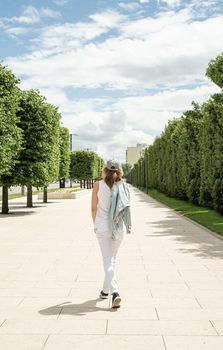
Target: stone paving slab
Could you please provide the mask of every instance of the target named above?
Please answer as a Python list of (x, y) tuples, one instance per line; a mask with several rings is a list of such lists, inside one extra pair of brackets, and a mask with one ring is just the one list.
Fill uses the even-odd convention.
[(185, 336), (164, 336), (165, 345), (167, 350), (174, 350), (178, 349), (183, 350), (189, 350), (187, 349), (194, 350), (222, 350), (223, 348), (223, 337), (217, 336)]
[(0, 216), (0, 349), (7, 350), (77, 350), (81, 349), (142, 350), (223, 350), (223, 242), (201, 227), (184, 218), (130, 185), (132, 205), (132, 234), (125, 235), (117, 256), (116, 268), (122, 303), (119, 309), (111, 309), (111, 295), (108, 299), (100, 300), (99, 294), (103, 284), (103, 270), (101, 254), (91, 219), (91, 190), (84, 196), (74, 200), (50, 200), (47, 205), (35, 198), (33, 208), (26, 208), (24, 200), (10, 201), (11, 214)]
[(25, 320), (13, 319), (6, 319), (4, 323), (0, 326), (0, 334), (105, 334), (106, 330), (107, 320), (64, 320), (60, 319), (60, 320), (43, 319), (39, 320), (35, 319), (30, 320), (30, 319)]
[(207, 309), (197, 308), (165, 308), (157, 307), (156, 309), (158, 317), (161, 320), (189, 320), (193, 321), (206, 320), (206, 321), (213, 320), (219, 320), (223, 321), (223, 308), (214, 308), (210, 309), (206, 308)]
[(50, 335), (45, 347), (44, 346), (44, 350), (54, 350), (57, 348), (61, 350), (68, 350), (72, 349), (79, 350), (93, 350), (91, 349), (103, 350), (107, 349), (114, 350), (128, 349), (129, 350), (165, 350), (164, 342), (161, 336), (144, 336), (114, 335), (104, 335), (100, 336), (96, 335), (86, 335), (82, 336), (64, 335), (59, 336), (57, 335)]
[(109, 320), (108, 325), (107, 334), (133, 334), (164, 335), (217, 335), (217, 333), (210, 322), (206, 321), (183, 321), (179, 320), (175, 321), (167, 320), (158, 320), (154, 321), (146, 320), (119, 320), (119, 323), (115, 320)]
[(20, 350), (31, 350), (29, 349), (36, 350), (42, 350), (45, 343), (48, 338), (48, 335), (27, 335), (21, 334), (17, 335), (17, 334), (4, 335), (0, 334), (0, 342), (2, 349), (7, 350), (15, 350), (13, 349)]

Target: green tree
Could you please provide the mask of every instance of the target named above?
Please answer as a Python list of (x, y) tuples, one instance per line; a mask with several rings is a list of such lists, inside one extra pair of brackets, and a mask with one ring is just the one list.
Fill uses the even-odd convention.
[(223, 88), (223, 53), (219, 55), (213, 60), (211, 60), (206, 71), (206, 76), (210, 78), (213, 82), (221, 88)]
[(89, 187), (89, 180), (93, 180), (101, 178), (101, 172), (104, 161), (98, 156), (96, 152), (85, 150), (77, 150), (79, 151), (75, 151), (71, 152), (71, 156), (70, 175), (71, 179), (76, 179), (80, 180), (81, 184), (81, 188), (82, 186), (82, 180), (84, 184), (84, 188), (85, 188), (87, 183), (87, 187)]
[(187, 111), (183, 113), (184, 118), (185, 134), (184, 133), (185, 145), (184, 147), (185, 151), (185, 160), (183, 165), (184, 173), (184, 186), (186, 195), (188, 199), (196, 204), (199, 204), (200, 180), (200, 167), (201, 169), (200, 160), (200, 132), (202, 128), (203, 118), (201, 108), (198, 103), (192, 102), (193, 109)]
[(65, 179), (69, 177), (70, 167), (70, 156), (71, 158), (70, 151), (70, 137), (69, 130), (66, 128), (61, 126), (60, 129), (60, 162), (59, 171), (60, 187), (65, 187)]
[(201, 175), (200, 198), (200, 203), (204, 205), (211, 206), (223, 213), (223, 94), (215, 94), (204, 104), (202, 109), (203, 117), (203, 121), (201, 133), (201, 141), (200, 139), (201, 148), (200, 152), (201, 156)]
[(27, 206), (30, 207), (33, 205), (32, 200), (32, 186), (39, 187), (47, 186), (53, 178), (58, 178), (59, 168), (59, 140), (60, 136), (59, 131), (61, 117), (56, 107), (53, 106), (47, 103), (45, 98), (36, 90), (22, 91), (20, 102), (20, 108), (18, 113), (20, 120), (19, 126), (22, 128), (24, 135), (24, 140), (23, 148), (19, 156), (19, 162), (16, 170), (18, 183), (27, 186)]
[(8, 205), (8, 187), (13, 186), (13, 181), (12, 176), (14, 167), (18, 162), (17, 158), (19, 153), (21, 149), (22, 141), (22, 130), (18, 127), (19, 119), (17, 112), (19, 103), (19, 99), (20, 91), (18, 87), (19, 82), (16, 78), (13, 73), (4, 66), (0, 64), (0, 185), (2, 185), (2, 213), (7, 214), (9, 210)]
[(124, 176), (125, 177), (130, 173), (132, 166), (128, 163), (122, 163), (122, 165), (121, 165), (123, 170)]
[(47, 200), (47, 186), (51, 183), (58, 179), (59, 175), (60, 152), (60, 125), (61, 115), (59, 112), (58, 108), (53, 105), (46, 103), (45, 105), (46, 109), (46, 113), (48, 117), (49, 121), (49, 131), (53, 137), (49, 138), (49, 148), (47, 149), (48, 153), (47, 161), (46, 164), (47, 169), (48, 167), (47, 173), (47, 177), (46, 175), (44, 186), (43, 184), (44, 192), (43, 200), (46, 204)]

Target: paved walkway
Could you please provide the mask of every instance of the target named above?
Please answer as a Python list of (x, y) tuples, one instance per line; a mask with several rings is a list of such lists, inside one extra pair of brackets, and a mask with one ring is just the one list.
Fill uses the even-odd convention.
[(7, 216), (0, 216), (0, 350), (87, 350), (91, 349), (132, 350), (223, 350), (223, 242), (198, 226), (183, 218), (131, 186), (133, 232), (129, 235), (125, 235), (117, 257), (117, 272), (122, 300), (121, 309), (111, 309), (111, 298), (102, 301), (98, 297), (103, 281), (103, 269), (99, 246), (94, 233), (91, 215), (91, 190), (84, 196), (75, 200), (51, 201), (46, 205), (39, 202), (34, 208), (28, 209), (15, 202), (11, 210), (15, 212)]

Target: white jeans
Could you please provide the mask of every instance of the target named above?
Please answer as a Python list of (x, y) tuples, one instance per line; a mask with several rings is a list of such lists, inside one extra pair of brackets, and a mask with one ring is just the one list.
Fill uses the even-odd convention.
[(118, 292), (119, 294), (119, 290), (117, 282), (115, 270), (116, 256), (120, 245), (123, 239), (124, 235), (124, 231), (121, 231), (118, 237), (119, 238), (114, 240), (104, 233), (97, 233), (96, 236), (98, 240), (100, 247), (102, 255), (105, 275), (103, 286), (103, 292), (105, 293), (109, 293)]

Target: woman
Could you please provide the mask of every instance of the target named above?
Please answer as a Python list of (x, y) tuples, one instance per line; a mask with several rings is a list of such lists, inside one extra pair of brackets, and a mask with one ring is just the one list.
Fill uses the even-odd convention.
[(108, 160), (102, 172), (103, 179), (100, 180), (94, 183), (92, 194), (92, 217), (94, 224), (94, 231), (99, 243), (102, 255), (105, 275), (103, 287), (100, 293), (100, 297), (103, 299), (108, 298), (110, 292), (112, 295), (112, 308), (116, 308), (120, 307), (121, 298), (119, 292), (115, 271), (115, 266), (116, 256), (124, 235), (123, 222), (125, 223), (127, 233), (130, 233), (131, 228), (130, 205), (130, 197), (128, 185), (122, 180), (123, 171), (118, 161), (112, 160)]

